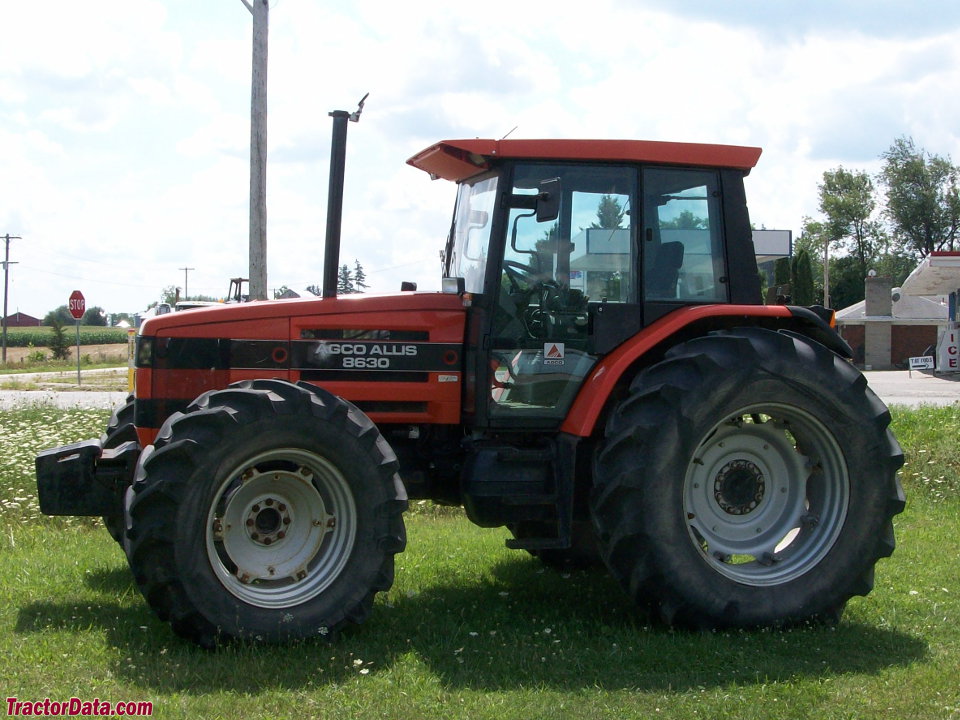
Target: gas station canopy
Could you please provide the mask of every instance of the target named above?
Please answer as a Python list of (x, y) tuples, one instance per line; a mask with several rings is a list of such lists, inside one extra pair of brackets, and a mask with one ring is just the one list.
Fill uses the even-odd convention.
[(960, 252), (931, 252), (907, 278), (902, 285), (903, 294), (921, 296), (948, 295), (960, 289)]

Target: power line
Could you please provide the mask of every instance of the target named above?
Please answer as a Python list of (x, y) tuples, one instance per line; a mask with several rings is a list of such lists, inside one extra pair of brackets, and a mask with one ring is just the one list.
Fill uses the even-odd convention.
[(97, 277), (93, 278), (73, 275), (48, 270), (30, 265), (24, 264), (24, 269), (28, 269), (35, 272), (75, 280), (94, 282), (103, 285), (112, 285), (114, 286), (146, 289), (154, 287), (153, 285), (128, 283), (119, 282), (107, 280), (102, 277)]

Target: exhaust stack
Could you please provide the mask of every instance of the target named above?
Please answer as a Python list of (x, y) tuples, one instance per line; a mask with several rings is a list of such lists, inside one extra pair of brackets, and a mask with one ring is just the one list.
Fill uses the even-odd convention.
[(327, 214), (327, 220), (324, 257), (322, 298), (335, 297), (337, 293), (342, 217), (342, 211), (345, 168), (345, 157), (348, 122), (358, 122), (369, 92), (361, 100), (356, 111), (352, 114), (341, 110), (333, 111), (328, 114), (333, 120)]

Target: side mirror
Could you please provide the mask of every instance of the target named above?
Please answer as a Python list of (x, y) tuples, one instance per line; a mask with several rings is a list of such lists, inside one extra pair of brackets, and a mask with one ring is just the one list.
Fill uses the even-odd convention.
[(562, 189), (560, 177), (556, 178), (545, 180), (540, 183), (540, 192), (537, 197), (536, 210), (536, 218), (538, 223), (553, 221), (557, 219), (559, 215), (562, 195)]

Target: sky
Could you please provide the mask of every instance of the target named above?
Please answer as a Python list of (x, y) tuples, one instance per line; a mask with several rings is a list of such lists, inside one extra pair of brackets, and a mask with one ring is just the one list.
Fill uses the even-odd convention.
[[(908, 136), (927, 151), (960, 160), (960, 3), (950, 0), (909, 3), (881, 0), (596, 0), (586, 3), (384, 1), (270, 0), (267, 213), (268, 288), (321, 285), (332, 110), (354, 110), (361, 96), (370, 93), (360, 122), (349, 126), (341, 261), (362, 263), (372, 292), (392, 292), (406, 279), (427, 290), (440, 288), (439, 256), (449, 225), (456, 187), (405, 165), (406, 159), (438, 140), (458, 138), (617, 138), (738, 144), (763, 147), (760, 162), (745, 182), (754, 226), (799, 232), (804, 216), (817, 216), (817, 184), (829, 168), (878, 171), (881, 155), (898, 136)], [(226, 295), (230, 277), (248, 276), (249, 158), (252, 16), (240, 0), (32, 0), (4, 3), (0, 55), (0, 237), (11, 234), (8, 309), (42, 317), (80, 289), (88, 304), (113, 312), (141, 312), (169, 286), (185, 287), (190, 294)]]

